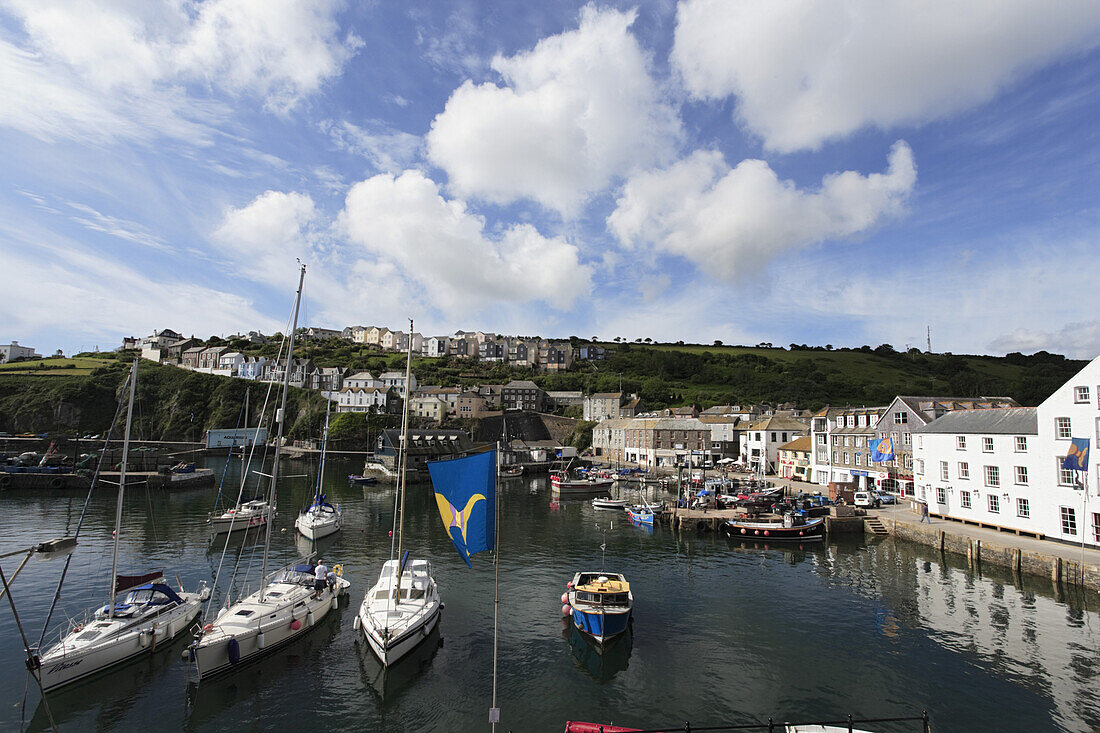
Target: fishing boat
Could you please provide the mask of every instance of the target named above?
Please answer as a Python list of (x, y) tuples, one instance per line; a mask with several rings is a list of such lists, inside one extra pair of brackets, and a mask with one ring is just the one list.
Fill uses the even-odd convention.
[[(201, 627), (188, 649), (188, 658), (192, 661), (199, 680), (233, 669), (305, 634), (339, 605), (339, 596), (347, 592), (350, 584), (343, 576), (342, 567), (337, 563), (327, 575), (319, 571), (317, 566), (304, 562), (294, 563), (269, 575), (267, 571), (271, 538), (271, 522), (267, 522), (263, 550), (259, 590), (231, 604), (228, 599), (214, 621)], [(293, 311), (292, 327), (288, 338), (280, 408), (276, 411), (277, 434), (274, 446), (274, 458), (268, 493), (268, 504), (273, 505), (278, 480), (290, 371), (305, 273), (303, 264)]]
[(505, 465), (501, 467), (499, 475), (506, 478), (513, 477), (518, 477), (524, 475), (524, 467), (521, 465), (511, 464), (513, 465)]
[[(110, 584), (106, 605), (87, 613), (82, 621), (72, 620), (58, 642), (32, 658), (33, 672), (45, 692), (76, 681), (153, 651), (187, 630), (200, 612), (202, 603), (209, 598), (209, 590), (203, 585), (198, 592), (175, 591), (167, 585), (161, 571), (135, 576), (118, 576), (118, 554), (135, 390), (137, 375), (136, 359), (129, 375), (129, 399), (119, 481)], [(115, 602), (117, 594), (129, 591), (120, 604)]]
[(567, 471), (559, 471), (551, 474), (551, 486), (553, 491), (561, 495), (579, 495), (608, 492), (615, 482), (611, 479), (591, 476), (583, 477), (570, 477)]
[(655, 516), (653, 508), (648, 505), (643, 504), (626, 507), (627, 518), (634, 523), (648, 525), (652, 526), (654, 524)]
[(624, 499), (615, 499), (598, 497), (592, 499), (591, 503), (594, 509), (617, 510), (622, 510), (627, 508), (630, 500)]
[(621, 574), (599, 571), (595, 572), (578, 572), (567, 586), (565, 611), (572, 619), (574, 625), (600, 644), (604, 644), (626, 631), (631, 617), (634, 600), (629, 584)]
[(325, 425), (322, 436), (322, 446), (317, 481), (312, 502), (301, 510), (295, 521), (295, 526), (304, 537), (314, 540), (334, 534), (342, 529), (342, 511), (339, 505), (334, 506), (326, 501), (326, 496), (323, 492), (324, 466), (327, 450), (327, 444), (330, 401), (327, 401)]
[(748, 521), (734, 518), (727, 521), (726, 532), (733, 538), (804, 542), (823, 540), (825, 532), (825, 517), (807, 519), (787, 513), (781, 521), (764, 522)]
[(348, 474), (347, 478), (350, 484), (357, 485), (372, 485), (377, 484), (378, 479), (374, 476), (368, 476), (352, 474)]
[[(377, 582), (365, 594), (353, 624), (366, 640), (372, 650), (384, 666), (392, 665), (410, 652), (428, 637), (439, 622), (443, 605), (428, 560), (410, 559), (407, 551), (403, 552), (405, 502), (409, 437), (408, 393), (411, 379), (412, 343), (410, 338), (406, 364), (406, 373), (399, 461), (399, 486), (395, 500), (398, 505), (395, 514), (396, 531), (393, 535), (397, 547), (391, 542), (391, 558), (383, 563)], [(413, 323), (411, 319), (409, 333), (413, 333)]]

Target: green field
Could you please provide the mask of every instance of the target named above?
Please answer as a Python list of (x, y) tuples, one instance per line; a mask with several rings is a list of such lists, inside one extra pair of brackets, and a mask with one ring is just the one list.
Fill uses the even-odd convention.
[(115, 362), (111, 357), (100, 358), (81, 355), (69, 358), (61, 357), (54, 357), (35, 360), (0, 364), (0, 373), (5, 375), (24, 374), (44, 376), (62, 376), (87, 375), (96, 369)]

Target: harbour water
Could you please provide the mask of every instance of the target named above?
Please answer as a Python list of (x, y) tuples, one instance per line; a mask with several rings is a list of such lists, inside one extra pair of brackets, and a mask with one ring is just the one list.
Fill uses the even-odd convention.
[[(545, 477), (505, 480), (502, 503), (499, 707), (502, 731), (559, 731), (568, 718), (653, 728), (776, 720), (909, 716), (928, 709), (936, 732), (985, 730), (1080, 731), (1100, 729), (1100, 600), (1033, 578), (966, 569), (965, 562), (903, 541), (852, 539), (785, 548), (631, 526), (621, 513), (594, 511), (586, 501), (554, 502)], [(493, 567), (488, 555), (475, 556), (472, 571), (458, 558), (444, 532), (428, 485), (410, 486), (405, 541), (415, 556), (430, 559), (446, 606), (439, 634), (385, 674), (352, 628), (353, 612), (390, 552), (394, 487), (351, 487), (342, 478), (358, 465), (333, 461), (326, 466), (328, 498), (345, 511), (345, 530), (318, 543), (325, 561), (342, 564), (352, 584), (351, 601), (301, 640), (222, 677), (194, 686), (180, 657), (186, 639), (129, 666), (51, 696), (51, 709), (62, 730), (294, 730), (485, 731), (492, 686)], [(120, 573), (163, 569), (190, 588), (217, 575), (224, 539), (212, 543), (204, 522), (218, 488), (171, 492), (133, 487), (124, 511)], [(633, 633), (601, 653), (562, 624), (560, 595), (573, 572), (602, 565), (626, 575), (637, 598)], [(94, 496), (58, 609), (73, 616), (106, 601), (115, 492), (106, 488)], [(0, 496), (0, 533), (5, 551), (74, 531), (84, 496), (72, 491), (7, 492)], [(46, 728), (46, 716), (23, 665), (18, 633), (6, 607), (0, 633), (0, 729)], [(63, 561), (31, 561), (12, 587), (24, 626), (36, 640)], [(292, 529), (296, 510), (309, 500), (310, 478), (282, 482), (271, 565), (288, 562), (310, 547)], [(230, 539), (221, 591), (234, 565), (251, 569), (255, 587), (262, 534)], [(316, 467), (290, 460), (285, 474), (310, 474)], [(230, 464), (225, 486), (237, 486), (237, 467)], [(880, 730), (920, 730), (911, 725), (877, 726)], [(206, 459), (220, 474), (224, 459)]]

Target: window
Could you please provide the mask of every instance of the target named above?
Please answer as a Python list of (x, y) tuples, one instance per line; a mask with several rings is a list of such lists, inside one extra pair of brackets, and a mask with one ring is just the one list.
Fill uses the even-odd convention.
[(945, 481), (949, 480), (949, 470), (947, 461), (940, 461), (940, 478)]
[(770, 440), (773, 442), (777, 441), (776, 440), (776, 433), (774, 432), (772, 432), (770, 436)]
[[(912, 470), (913, 460), (911, 454), (904, 454), (904, 468)], [(868, 465), (870, 465), (870, 461), (868, 458)]]
[(850, 457), (850, 456), (849, 452), (844, 452), (843, 455), (843, 460), (845, 464), (849, 463)]
[(1100, 513), (1092, 513), (1092, 523), (1093, 541), (1100, 542)]
[(833, 452), (832, 450), (832, 460), (835, 464), (838, 460), (838, 452), (834, 450)]
[(943, 488), (937, 488), (936, 491), (937, 503), (942, 505), (946, 505), (946, 490)]
[(986, 486), (995, 487), (1000, 487), (999, 466), (985, 466), (985, 482)]
[(971, 491), (960, 491), (960, 502), (962, 508), (971, 508), (972, 505), (971, 500)]
[(956, 450), (966, 450), (966, 437), (961, 435), (956, 437)]
[(983, 452), (992, 453), (994, 449), (994, 445), (993, 438), (988, 436), (983, 438)]
[(988, 509), (990, 513), (999, 513), (999, 509), (1000, 499), (998, 495), (994, 494), (988, 494)]
[(1076, 386), (1074, 389), (1075, 403), (1087, 403), (1090, 401), (1089, 388), (1088, 386)]
[(918, 438), (918, 447), (919, 449), (923, 449), (923, 435), (919, 435)]
[(924, 474), (924, 459), (917, 459), (916, 466), (916, 474), (923, 476)]
[(1056, 457), (1058, 474), (1058, 485), (1063, 486), (1073, 486), (1075, 482), (1075, 470), (1063, 468), (1064, 456)]
[(1023, 518), (1029, 518), (1030, 516), (1029, 500), (1025, 498), (1017, 498), (1017, 516)]
[(958, 475), (959, 479), (969, 480), (969, 469), (968, 462), (958, 462)]
[(851, 445), (851, 437), (849, 436), (845, 436), (844, 439), (844, 446), (848, 447), (849, 446)]
[(1018, 485), (1028, 485), (1028, 474), (1026, 466), (1016, 466), (1014, 470), (1015, 482)]
[(1055, 419), (1055, 439), (1070, 439), (1072, 435), (1071, 426), (1071, 422), (1069, 417), (1059, 417)]
[(912, 442), (910, 433), (904, 433), (902, 437), (903, 441), (903, 446), (909, 448), (907, 447), (911, 447)]
[(1076, 525), (1075, 510), (1070, 507), (1060, 507), (1062, 534), (1077, 535)]
[(839, 445), (839, 436), (833, 435), (832, 438), (832, 443), (834, 446)]
[(1027, 438), (1024, 436), (1015, 436), (1015, 452), (1027, 452)]

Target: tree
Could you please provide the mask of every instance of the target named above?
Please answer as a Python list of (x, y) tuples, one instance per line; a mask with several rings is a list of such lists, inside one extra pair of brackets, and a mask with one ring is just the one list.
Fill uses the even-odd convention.
[(723, 341), (719, 339), (715, 339), (713, 343), (714, 346), (719, 347), (723, 346)]

